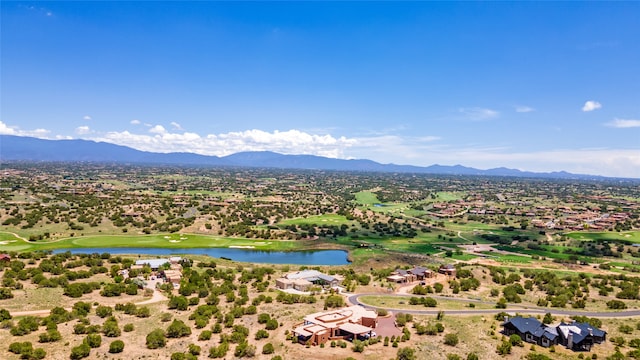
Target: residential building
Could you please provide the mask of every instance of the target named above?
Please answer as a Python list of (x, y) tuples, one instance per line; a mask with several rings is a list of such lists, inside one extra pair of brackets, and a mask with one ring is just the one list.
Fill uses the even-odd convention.
[(303, 270), (285, 275), (281, 278), (276, 279), (276, 288), (284, 290), (289, 289), (294, 289), (300, 291), (308, 291), (309, 288), (313, 286), (324, 286), (333, 287), (338, 286), (339, 282), (337, 278), (320, 272), (316, 270)]
[(375, 335), (374, 329), (377, 327), (377, 313), (372, 310), (368, 310), (361, 306), (353, 306), (345, 308), (331, 311), (314, 313), (304, 317), (304, 322), (294, 328), (293, 333), (301, 344), (317, 345), (325, 343), (330, 340), (352, 340), (356, 338), (365, 339)]
[(603, 343), (606, 339), (606, 332), (595, 327), (587, 323), (574, 322), (568, 323), (563, 322), (556, 326), (545, 325), (535, 318), (531, 317), (525, 318), (519, 316), (508, 319), (502, 324), (503, 328), (503, 334), (509, 336), (515, 334), (519, 335), (524, 341), (546, 347), (554, 345), (561, 345), (574, 351), (590, 351), (593, 345)]
[(162, 265), (166, 264), (171, 262), (167, 259), (146, 259), (142, 260), (137, 260), (135, 263), (136, 266), (141, 266), (148, 265), (153, 271), (158, 270)]

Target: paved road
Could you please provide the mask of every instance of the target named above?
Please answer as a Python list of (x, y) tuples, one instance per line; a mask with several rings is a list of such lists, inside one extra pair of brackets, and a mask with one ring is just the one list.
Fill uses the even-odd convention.
[[(384, 309), (390, 311), (407, 313), (421, 315), (435, 315), (442, 310), (445, 314), (458, 315), (469, 315), (496, 314), (500, 312), (504, 312), (528, 314), (541, 314), (550, 313), (556, 315), (572, 316), (577, 315), (600, 318), (636, 317), (640, 316), (640, 310), (606, 311), (607, 312), (583, 311), (566, 309), (550, 308), (545, 308), (533, 306), (520, 306), (512, 304), (508, 305), (507, 309), (478, 309), (446, 310), (438, 309), (422, 310), (387, 308), (378, 307), (365, 304), (359, 301), (359, 297), (368, 295), (375, 296), (392, 296), (409, 298), (413, 295), (375, 293), (367, 293), (363, 294), (355, 294), (348, 296), (348, 301), (352, 304), (374, 309)], [(470, 299), (455, 298), (443, 296), (429, 296), (435, 299), (457, 301), (471, 303), (496, 304), (494, 303), (485, 301)]]

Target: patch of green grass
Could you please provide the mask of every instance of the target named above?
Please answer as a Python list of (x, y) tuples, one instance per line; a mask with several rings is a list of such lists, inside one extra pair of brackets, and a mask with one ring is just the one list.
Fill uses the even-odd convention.
[(355, 194), (356, 200), (357, 203), (363, 205), (371, 205), (375, 204), (380, 203), (375, 193), (368, 191), (361, 191)]
[(497, 257), (497, 259), (496, 260), (500, 262), (507, 263), (531, 263), (533, 260), (529, 257), (520, 256), (516, 255), (512, 255), (498, 254), (492, 253), (490, 254)]
[(105, 248), (109, 247), (128, 248), (134, 247), (153, 248), (202, 248), (211, 247), (220, 248), (234, 246), (250, 246), (258, 250), (293, 250), (302, 249), (311, 244), (305, 241), (297, 241), (257, 240), (238, 238), (228, 238), (189, 234), (155, 234), (153, 235), (105, 235), (68, 238), (53, 242), (25, 243), (18, 245), (0, 245), (0, 251), (6, 251), (47, 250), (73, 248)]
[(468, 261), (477, 258), (478, 256), (466, 253), (459, 254), (455, 254), (455, 253), (450, 257), (453, 259), (463, 261)]
[(462, 199), (462, 196), (464, 196), (464, 193), (458, 192), (439, 192), (436, 194), (436, 198), (440, 201), (453, 201)]
[(593, 241), (599, 239), (631, 243), (640, 243), (640, 231), (628, 231), (624, 232), (573, 232), (565, 234), (570, 238), (577, 240), (586, 240)]
[(323, 214), (325, 215), (311, 216), (304, 218), (286, 219), (279, 222), (278, 225), (293, 225), (310, 224), (314, 224), (319, 226), (326, 225), (340, 225), (344, 224), (349, 225), (355, 222), (348, 220), (344, 215), (330, 214)]
[[(440, 310), (444, 309), (449, 310), (456, 310), (469, 309), (468, 302), (464, 301), (448, 300), (437, 299), (437, 307), (435, 308), (426, 307), (423, 305), (413, 305), (409, 304), (409, 300), (413, 295), (401, 296), (369, 295), (361, 296), (358, 300), (363, 303), (369, 305), (382, 308), (389, 308), (403, 310)], [(491, 309), (496, 307), (492, 304), (486, 304), (475, 302), (475, 309)]]

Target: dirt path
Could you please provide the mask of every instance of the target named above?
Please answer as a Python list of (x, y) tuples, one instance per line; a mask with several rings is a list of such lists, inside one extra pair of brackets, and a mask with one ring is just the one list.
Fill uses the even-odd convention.
[(17, 233), (5, 231), (1, 231), (4, 233), (10, 234), (21, 240), (23, 240), (25, 242), (29, 242), (28, 239), (22, 237), (17, 234)]
[[(43, 310), (17, 311), (9, 313), (12, 317), (21, 316), (49, 316), (51, 309), (45, 309)], [(150, 299), (135, 303), (135, 305), (146, 305), (154, 303), (161, 302), (167, 300), (167, 297), (158, 290), (154, 290), (152, 297)], [(69, 311), (73, 310), (70, 308), (65, 308), (65, 310)]]

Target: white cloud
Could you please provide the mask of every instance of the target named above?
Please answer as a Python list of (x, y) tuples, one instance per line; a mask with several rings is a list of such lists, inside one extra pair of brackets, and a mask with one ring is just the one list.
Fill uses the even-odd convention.
[(22, 130), (18, 128), (20, 127), (6, 125), (4, 122), (0, 121), (0, 134), (5, 135), (27, 136), (34, 137), (42, 138), (46, 138), (50, 131), (46, 129), (39, 128), (34, 130)]
[(531, 107), (527, 106), (516, 106), (515, 109), (516, 112), (521, 113), (526, 113), (535, 111), (535, 109)]
[(138, 125), (141, 124), (140, 120), (134, 119), (135, 120), (131, 120), (130, 123), (130, 124), (134, 125)]
[(587, 100), (582, 108), (583, 113), (584, 112), (588, 112), (596, 110), (601, 108), (602, 106), (599, 102), (591, 100), (588, 101)]
[(88, 115), (84, 115), (86, 116), (83, 116), (83, 120), (88, 121), (92, 120), (92, 117)]
[(5, 135), (17, 135), (17, 133), (16, 129), (5, 124), (4, 122), (0, 121), (0, 134)]
[(109, 142), (132, 147), (141, 150), (167, 153), (168, 152), (192, 152), (205, 155), (223, 156), (244, 151), (272, 151), (285, 154), (309, 154), (337, 158), (342, 158), (344, 149), (354, 145), (358, 140), (342, 137), (336, 138), (330, 135), (323, 135), (311, 134), (297, 130), (267, 132), (257, 129), (219, 134), (211, 134), (204, 136), (191, 132), (175, 133), (169, 132), (160, 125), (156, 125), (149, 131), (155, 135), (134, 134), (127, 131), (121, 132), (110, 132), (99, 138), (94, 138), (94, 140)]
[(76, 134), (80, 135), (84, 135), (90, 133), (90, 129), (89, 126), (80, 126), (75, 129)]
[(467, 119), (476, 121), (497, 118), (500, 114), (498, 111), (486, 108), (473, 107), (475, 108), (460, 108), (459, 111), (460, 113), (464, 114)]
[(149, 132), (157, 134), (164, 134), (166, 133), (166, 129), (162, 126), (161, 125), (157, 125), (153, 127), (149, 130)]
[(180, 124), (176, 122), (171, 122), (170, 124), (175, 130), (179, 130), (183, 131), (184, 130)]
[(631, 128), (640, 127), (640, 120), (626, 119), (615, 119), (605, 125), (616, 128)]

